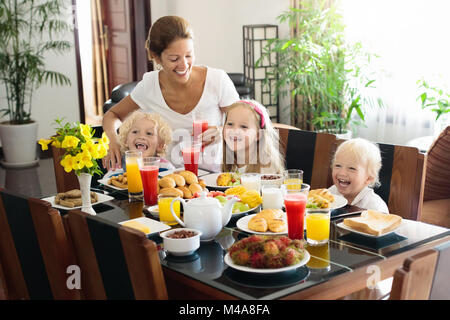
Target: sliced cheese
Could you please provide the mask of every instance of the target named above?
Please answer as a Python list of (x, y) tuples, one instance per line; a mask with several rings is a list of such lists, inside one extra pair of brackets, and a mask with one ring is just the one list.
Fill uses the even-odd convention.
[(347, 218), (343, 221), (345, 225), (357, 231), (359, 231), (373, 235), (378, 236), (382, 235), (395, 229), (401, 224), (402, 219), (400, 216), (392, 214), (387, 214), (380, 212), (372, 210), (367, 210), (362, 213), (360, 217), (351, 218)]
[(135, 221), (127, 221), (129, 222), (125, 222), (121, 225), (133, 228), (143, 232), (146, 234), (150, 233), (150, 228), (143, 224), (139, 222)]

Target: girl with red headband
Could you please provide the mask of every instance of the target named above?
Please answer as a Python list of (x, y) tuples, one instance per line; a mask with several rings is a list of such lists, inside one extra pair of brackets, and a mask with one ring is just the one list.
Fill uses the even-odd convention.
[(265, 173), (282, 173), (285, 168), (284, 159), (280, 152), (279, 139), (278, 133), (273, 126), (266, 108), (256, 101), (252, 100), (240, 100), (226, 108), (226, 117), (223, 129), (223, 157), (222, 172), (233, 172), (237, 171), (242, 173), (246, 172)]

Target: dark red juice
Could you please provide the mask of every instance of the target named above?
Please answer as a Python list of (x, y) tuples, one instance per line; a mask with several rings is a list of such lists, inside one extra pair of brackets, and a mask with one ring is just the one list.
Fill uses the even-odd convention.
[(288, 234), (289, 238), (294, 239), (303, 239), (304, 229), (304, 214), (306, 206), (306, 202), (307, 198), (305, 194), (288, 194), (284, 197), (284, 201), (287, 215), (288, 225)]
[(140, 169), (140, 172), (143, 185), (144, 197), (145, 204), (148, 206), (157, 205), (157, 198), (158, 194), (157, 191), (159, 166), (148, 166)]

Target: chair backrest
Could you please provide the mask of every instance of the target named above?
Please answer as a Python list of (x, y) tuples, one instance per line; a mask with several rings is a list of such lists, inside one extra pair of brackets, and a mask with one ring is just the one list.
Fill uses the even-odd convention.
[(425, 300), (429, 298), (435, 268), (438, 256), (438, 251), (431, 249), (415, 255), (405, 260), (403, 267), (396, 270), (394, 276), (390, 297), (390, 300)]
[(310, 184), (312, 189), (329, 187), (332, 183), (331, 176), (331, 162), (335, 148), (336, 136), (332, 134), (323, 133), (301, 130), (295, 127), (278, 123), (274, 123), (274, 127), (279, 130), (280, 141), (280, 145), (285, 155), (287, 169), (299, 169), (303, 170), (304, 174), (303, 178), (304, 182)]
[[(382, 160), (382, 166), (379, 175), (381, 186), (373, 190), (387, 203), (390, 213), (399, 215), (406, 219), (417, 220), (420, 218), (424, 189), (424, 185), (426, 162), (426, 155), (422, 153), (415, 147), (378, 143), (380, 149)], [(337, 139), (336, 146), (345, 141), (345, 139)]]
[(71, 210), (68, 215), (68, 224), (70, 228), (70, 233), (81, 269), (83, 291), (87, 299), (167, 299), (167, 291), (157, 250), (156, 244), (147, 238), (142, 232), (107, 221), (98, 217), (89, 215), (78, 210)]
[(448, 242), (435, 247), (438, 253), (438, 257), (435, 270), (431, 289), (429, 299), (432, 300), (450, 300), (450, 287), (449, 289), (450, 281), (450, 272), (449, 274), (450, 266), (450, 242)]
[(105, 113), (124, 98), (129, 95), (137, 84), (139, 82), (135, 81), (133, 82), (121, 84), (113, 88), (112, 92), (111, 93), (111, 98), (104, 103), (103, 108), (103, 113)]
[[(74, 171), (67, 173), (64, 169), (60, 163), (63, 155), (64, 155), (65, 149), (58, 148), (51, 146), (53, 162), (56, 184), (58, 194), (61, 193), (80, 188), (78, 180), (76, 175)], [(102, 126), (92, 126), (95, 131), (94, 136), (96, 138), (100, 138), (103, 132)], [(91, 184), (95, 186), (100, 178), (98, 175), (94, 175)], [(103, 169), (103, 172), (106, 173), (107, 169)]]
[(16, 194), (0, 188), (0, 260), (2, 264), (6, 287), (9, 299), (80, 299), (80, 292), (76, 289), (68, 289), (67, 284), (67, 267), (76, 264), (72, 250), (66, 236), (59, 212), (51, 207), (50, 203), (38, 199), (28, 198)]

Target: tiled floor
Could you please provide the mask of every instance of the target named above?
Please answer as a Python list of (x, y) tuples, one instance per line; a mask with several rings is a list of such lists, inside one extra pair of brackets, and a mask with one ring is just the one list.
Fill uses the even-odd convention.
[(4, 188), (23, 195), (31, 197), (40, 198), (56, 194), (56, 185), (52, 158), (41, 159), (38, 165), (30, 168), (16, 169), (11, 169), (0, 166), (0, 187)]

